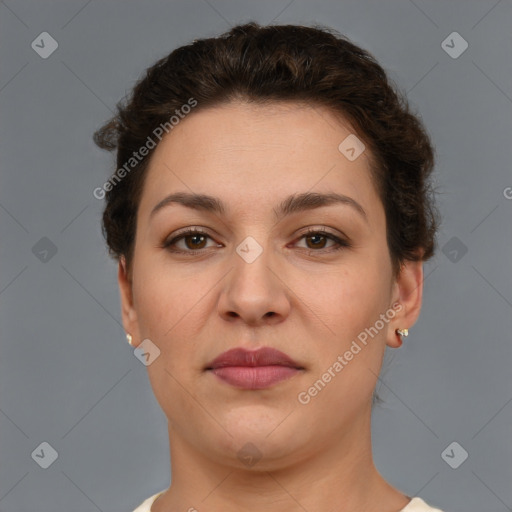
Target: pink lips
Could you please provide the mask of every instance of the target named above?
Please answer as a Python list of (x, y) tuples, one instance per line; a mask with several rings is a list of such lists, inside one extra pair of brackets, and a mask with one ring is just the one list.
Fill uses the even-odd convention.
[(223, 353), (207, 365), (206, 369), (227, 383), (238, 388), (255, 390), (267, 388), (276, 383), (293, 376), (303, 369), (300, 365), (285, 354), (273, 348), (264, 347), (254, 351), (250, 351), (240, 348), (233, 349)]

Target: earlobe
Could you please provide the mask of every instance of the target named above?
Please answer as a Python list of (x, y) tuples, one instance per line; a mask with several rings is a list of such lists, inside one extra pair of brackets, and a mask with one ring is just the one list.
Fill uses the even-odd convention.
[(407, 336), (409, 330), (414, 324), (419, 316), (422, 304), (423, 284), (423, 261), (406, 261), (401, 265), (400, 272), (396, 280), (393, 297), (393, 303), (397, 302), (402, 306), (390, 323), (388, 334), (387, 345), (394, 348), (401, 346), (403, 337)]
[(133, 302), (133, 294), (132, 281), (128, 273), (125, 257), (121, 256), (119, 260), (118, 271), (118, 281), (120, 293), (121, 308), (122, 320), (124, 328), (127, 334), (130, 334), (133, 340), (132, 344), (136, 345), (137, 331), (138, 333), (137, 317)]

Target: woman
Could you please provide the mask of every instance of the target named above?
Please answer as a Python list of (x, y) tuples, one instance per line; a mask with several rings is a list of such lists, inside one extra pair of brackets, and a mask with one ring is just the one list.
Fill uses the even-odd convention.
[(438, 222), (429, 182), (434, 160), (429, 136), (372, 56), (330, 29), (295, 26), (261, 26), (250, 22), (216, 38), (199, 40), (177, 49), (147, 70), (128, 101), (118, 105), (118, 114), (94, 134), (98, 146), (117, 151), (117, 170), (94, 195), (107, 198), (102, 224), (111, 255), (117, 259), (123, 323), (129, 340), (147, 366), (152, 389), (168, 420), (172, 485), (144, 501), (135, 511), (307, 511), (325, 510), (397, 512), (437, 511), (418, 497), (409, 497), (387, 483), (374, 466), (371, 449), (371, 411), (385, 347), (398, 348), (421, 311), (423, 262), (433, 255)]

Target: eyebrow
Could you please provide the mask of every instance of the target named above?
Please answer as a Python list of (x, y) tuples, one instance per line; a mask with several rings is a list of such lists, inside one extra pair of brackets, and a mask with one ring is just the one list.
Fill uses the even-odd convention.
[[(360, 204), (352, 198), (343, 194), (333, 193), (304, 192), (304, 193), (290, 195), (275, 208), (273, 209), (276, 219), (280, 219), (298, 212), (312, 210), (317, 208), (339, 204), (350, 206), (368, 223), (367, 213)], [(150, 219), (160, 210), (172, 204), (180, 204), (188, 208), (217, 214), (221, 215), (225, 215), (227, 209), (223, 202), (218, 198), (213, 196), (186, 192), (178, 192), (169, 195), (155, 205), (150, 214)]]

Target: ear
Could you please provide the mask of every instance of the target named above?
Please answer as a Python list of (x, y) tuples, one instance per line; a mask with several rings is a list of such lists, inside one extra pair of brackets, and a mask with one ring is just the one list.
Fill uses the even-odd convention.
[[(393, 309), (397, 312), (394, 317), (389, 323), (389, 328), (387, 338), (387, 345), (396, 349), (401, 346), (400, 336), (396, 333), (396, 329), (409, 329), (416, 321), (419, 316), (422, 304), (423, 284), (423, 261), (407, 261), (401, 265), (400, 272), (394, 283), (391, 306), (396, 305)], [(395, 304), (399, 303), (401, 307)]]
[(124, 256), (121, 256), (119, 260), (118, 273), (118, 281), (120, 293), (122, 320), (125, 331), (132, 336), (132, 346), (136, 347), (140, 343), (137, 316), (133, 303), (132, 281), (127, 269), (126, 261)]

